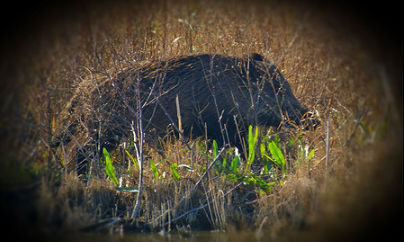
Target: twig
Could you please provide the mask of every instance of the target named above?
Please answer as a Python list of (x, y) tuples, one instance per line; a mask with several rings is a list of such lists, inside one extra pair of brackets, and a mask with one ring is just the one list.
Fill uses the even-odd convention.
[(136, 90), (137, 102), (137, 118), (138, 116), (137, 123), (138, 138), (136, 141), (135, 131), (133, 123), (132, 124), (132, 131), (134, 135), (135, 147), (137, 147), (137, 151), (136, 154), (138, 159), (139, 167), (139, 180), (137, 197), (136, 202), (131, 218), (135, 219), (137, 214), (140, 207), (140, 202), (142, 193), (143, 183), (143, 156), (144, 136), (142, 110), (141, 100), (140, 93), (140, 78), (137, 78), (137, 86)]
[(181, 114), (179, 100), (178, 93), (176, 96), (176, 103), (177, 115), (178, 123), (178, 127), (181, 132), (183, 132), (182, 125)]
[[(155, 95), (156, 101), (165, 114), (168, 119), (169, 119), (171, 123), (174, 127), (176, 130), (180, 135), (182, 139), (181, 141), (183, 142), (192, 153), (192, 157), (194, 153), (194, 152), (192, 148), (191, 148), (186, 140), (185, 135), (183, 134), (175, 123), (173, 119), (166, 109), (165, 108), (161, 103), (154, 92), (153, 93), (154, 97)], [(193, 158), (192, 161), (191, 167), (193, 168)]]
[(216, 97), (216, 93), (215, 91), (216, 89), (213, 83), (213, 79), (212, 81), (214, 71), (213, 69), (214, 63), (213, 63), (215, 56), (213, 56), (210, 61), (210, 73), (208, 76), (206, 73), (203, 64), (202, 59), (201, 62), (202, 68), (205, 80), (206, 80), (208, 87), (214, 102), (216, 113), (218, 118), (218, 122), (220, 130), (222, 136), (223, 144), (225, 145), (226, 143), (223, 126), (222, 125), (222, 121), (221, 123), (223, 112), (224, 111), (223, 109), (221, 114), (220, 114), (218, 105)]
[(352, 130), (351, 134), (347, 140), (344, 145), (345, 147), (350, 145), (352, 139), (357, 129), (358, 128), (367, 112), (367, 110), (364, 110), (359, 116), (359, 118), (355, 120), (356, 123), (354, 129), (353, 127), (353, 132)]
[(330, 126), (329, 117), (327, 117), (326, 126), (327, 126), (326, 135), (326, 156), (325, 167), (326, 173), (328, 169), (329, 155), (330, 153), (329, 140)]
[[(97, 149), (96, 158), (98, 162), (100, 161), (101, 145), (101, 133), (102, 128), (101, 121), (100, 119), (98, 122), (98, 136)], [(95, 160), (93, 159), (91, 159), (90, 164), (89, 174), (88, 176), (87, 185), (86, 183), (87, 188), (88, 188), (91, 182), (92, 177), (93, 173)]]
[[(200, 178), (196, 184), (194, 186), (189, 192), (190, 193), (192, 193), (201, 182), (203, 178), (207, 175), (208, 171), (211, 169), (218, 159), (225, 149), (225, 146), (223, 146), (216, 157), (215, 158), (211, 163), (208, 168), (207, 168), (205, 172)], [(185, 199), (185, 195), (180, 201), (181, 202)]]

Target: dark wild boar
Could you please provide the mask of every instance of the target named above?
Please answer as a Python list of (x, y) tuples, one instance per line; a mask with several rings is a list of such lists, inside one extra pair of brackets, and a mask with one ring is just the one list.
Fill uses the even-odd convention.
[[(208, 138), (217, 140), (219, 144), (227, 143), (238, 145), (249, 125), (270, 126), (295, 126), (304, 125), (307, 129), (319, 123), (309, 118), (308, 111), (296, 98), (292, 92), (290, 86), (275, 65), (266, 60), (260, 54), (255, 54), (241, 58), (220, 55), (205, 54), (173, 58), (165, 61), (154, 61), (143, 63), (138, 63), (129, 68), (122, 70), (116, 75), (102, 75), (89, 77), (79, 86), (76, 93), (67, 107), (64, 116), (65, 124), (67, 128), (62, 137), (55, 139), (55, 144), (59, 144), (62, 139), (65, 143), (73, 139), (80, 145), (81, 160), (90, 159), (105, 146), (109, 150), (113, 149), (125, 138), (131, 137), (131, 123), (136, 117), (133, 112), (136, 107), (136, 91), (139, 87), (142, 107), (144, 124), (150, 123), (146, 131), (148, 139), (154, 135), (162, 135), (166, 134), (168, 126), (172, 124), (161, 106), (165, 108), (170, 117), (177, 123), (177, 116), (176, 97), (178, 96), (183, 133), (187, 136), (204, 136), (206, 132)], [(160, 105), (156, 104), (157, 97)], [(132, 106), (132, 111), (127, 107)]]

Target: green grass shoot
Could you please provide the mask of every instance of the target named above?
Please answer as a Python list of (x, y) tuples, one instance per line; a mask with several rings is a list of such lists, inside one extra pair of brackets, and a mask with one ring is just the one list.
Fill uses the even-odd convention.
[(180, 175), (178, 171), (178, 164), (174, 162), (172, 163), (170, 163), (170, 168), (171, 174), (174, 180), (177, 181), (180, 179)]
[(240, 157), (237, 155), (235, 155), (230, 165), (230, 171), (235, 174), (241, 173), (239, 171), (240, 164), (241, 166)]
[(105, 160), (105, 170), (109, 178), (118, 186), (119, 184), (119, 182), (116, 176), (115, 171), (115, 167), (113, 166), (111, 157), (109, 153), (106, 148), (103, 148), (103, 153)]
[(246, 170), (249, 171), (251, 167), (251, 165), (255, 158), (255, 149), (258, 138), (258, 127), (255, 127), (255, 131), (254, 136), (252, 130), (253, 128), (250, 124), (249, 128), (248, 137), (248, 157), (246, 165)]
[(160, 179), (159, 178), (159, 171), (154, 162), (152, 161), (154, 160), (150, 160), (150, 164), (155, 181), (156, 180)]
[(133, 163), (135, 167), (136, 172), (140, 171), (139, 170), (139, 166), (137, 161), (126, 149), (125, 151), (127, 155)]

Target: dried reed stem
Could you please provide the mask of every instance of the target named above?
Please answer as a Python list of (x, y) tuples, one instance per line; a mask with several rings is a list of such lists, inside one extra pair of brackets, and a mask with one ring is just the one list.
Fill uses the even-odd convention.
[[(144, 165), (143, 156), (144, 139), (143, 120), (143, 116), (141, 100), (140, 93), (140, 78), (137, 78), (137, 85), (136, 89), (137, 99), (137, 126), (138, 140), (134, 140), (135, 141), (136, 153), (139, 165), (139, 180), (137, 197), (136, 199), (136, 203), (132, 214), (131, 219), (135, 219), (140, 207), (140, 202), (142, 194), (143, 182), (143, 163)], [(135, 131), (133, 123), (132, 124), (132, 131), (134, 135), (134, 139), (135, 139)]]
[(327, 126), (326, 129), (327, 127), (326, 134), (326, 154), (325, 169), (326, 173), (328, 170), (328, 166), (330, 150), (329, 139), (330, 128), (330, 124), (329, 117), (327, 117), (326, 126)]

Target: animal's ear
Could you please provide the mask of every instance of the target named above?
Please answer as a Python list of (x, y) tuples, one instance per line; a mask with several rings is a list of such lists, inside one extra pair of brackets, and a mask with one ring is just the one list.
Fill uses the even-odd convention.
[(257, 53), (251, 53), (250, 56), (251, 59), (255, 61), (264, 61), (264, 57), (261, 55)]
[(264, 57), (261, 55), (257, 53), (252, 53), (248, 54), (244, 54), (243, 57), (245, 60), (248, 59), (251, 61), (264, 61)]

